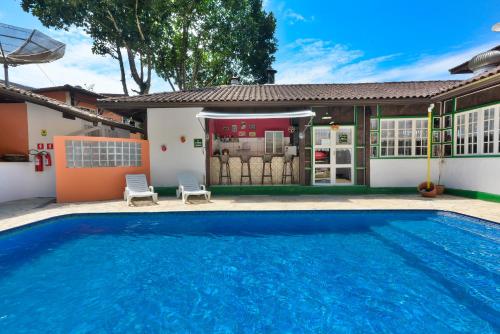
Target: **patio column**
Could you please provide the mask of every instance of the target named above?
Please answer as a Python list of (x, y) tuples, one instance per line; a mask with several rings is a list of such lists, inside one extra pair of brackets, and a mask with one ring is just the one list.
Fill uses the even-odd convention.
[[(302, 139), (300, 135), (299, 138), (299, 181), (300, 185), (306, 185), (305, 161), (305, 137), (304, 135)], [(303, 133), (305, 134), (306, 125), (308, 121), (309, 120), (300, 117), (299, 122), (299, 133)]]

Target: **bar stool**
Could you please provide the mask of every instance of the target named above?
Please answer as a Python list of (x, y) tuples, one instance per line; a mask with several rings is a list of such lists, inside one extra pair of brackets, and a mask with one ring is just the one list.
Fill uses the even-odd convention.
[[(251, 156), (250, 155), (242, 154), (240, 157), (241, 168), (240, 171), (241, 171), (240, 176), (240, 185), (244, 184), (243, 183), (243, 178), (248, 178), (250, 186), (252, 183), (251, 173), (250, 166), (250, 160)], [(244, 173), (245, 165), (246, 167), (247, 172), (245, 175)]]
[[(230, 185), (231, 184), (232, 184), (230, 171), (229, 158), (230, 157), (228, 154), (224, 154), (220, 156), (219, 157), (220, 161), (219, 178), (219, 184), (221, 185), (223, 184), (223, 180), (224, 178), (228, 180)], [(225, 168), (225, 172), (224, 174), (224, 170)]]
[[(272, 173), (272, 155), (268, 154), (264, 154), (262, 159), (263, 159), (262, 178), (262, 184), (264, 184), (264, 180), (266, 177), (271, 179), (271, 184), (273, 184)], [(269, 168), (269, 174), (266, 174), (266, 164)]]
[(293, 173), (293, 155), (285, 155), (283, 159), (283, 163), (282, 180), (282, 184), (288, 183), (287, 182), (287, 177), (290, 177), (292, 185), (293, 183)]

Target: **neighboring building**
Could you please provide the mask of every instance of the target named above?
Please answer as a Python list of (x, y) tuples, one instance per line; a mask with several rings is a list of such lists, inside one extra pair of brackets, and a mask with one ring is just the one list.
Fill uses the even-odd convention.
[[(431, 165), (433, 182), (439, 180), (454, 192), (467, 191), (475, 196), (485, 193), (500, 197), (500, 179), (496, 174), (500, 167), (500, 79), (499, 68), (493, 57), (481, 64), (490, 71), (465, 81), (426, 81), (348, 84), (260, 85), (239, 85), (236, 81), (233, 85), (129, 97), (116, 97), (100, 100), (99, 106), (125, 116), (143, 114), (147, 125), (145, 130), (151, 149), (151, 177), (155, 187), (172, 187), (177, 184), (176, 173), (183, 170), (191, 170), (204, 182), (210, 185), (226, 184), (237, 185), (250, 183), (250, 179), (240, 174), (247, 174), (247, 165), (240, 162), (250, 156), (250, 169), (253, 185), (290, 183), (290, 177), (283, 179), (283, 169), (288, 156), (293, 156), (293, 184), (318, 186), (342, 186), (343, 191), (377, 191), (410, 190), (426, 179), (427, 161), (427, 130), (432, 131), (431, 146), (433, 159)], [(268, 175), (269, 166), (263, 163), (264, 159), (271, 159), (272, 177), (263, 176), (263, 168)], [(428, 112), (432, 102), (434, 106), (432, 124), (428, 124)], [(308, 119), (312, 111), (316, 116)]]
[(53, 166), (46, 166), (43, 172), (35, 172), (34, 159), (34, 153), (41, 151), (46, 151), (53, 156), (52, 145), (54, 136), (65, 135), (94, 135), (119, 133), (125, 133), (128, 139), (130, 133), (140, 133), (141, 129), (106, 118), (91, 111), (72, 106), (58, 100), (18, 88), (14, 85), (6, 86), (0, 83), (0, 202), (29, 197), (55, 197), (55, 175)]
[[(123, 96), (123, 94), (115, 94), (97, 93), (79, 86), (66, 85), (60, 86), (56, 86), (32, 89), (31, 90), (36, 93), (42, 95), (61, 101), (69, 105), (81, 108), (115, 121), (122, 123), (130, 124), (130, 120), (126, 119), (122, 116), (108, 110), (99, 109), (97, 105), (97, 99), (102, 99), (102, 98)], [(102, 136), (111, 137), (127, 137), (131, 135), (131, 138), (141, 139), (138, 134), (131, 134), (125, 131), (118, 130), (112, 133), (103, 133)], [(136, 121), (131, 124), (139, 128), (140, 124)]]

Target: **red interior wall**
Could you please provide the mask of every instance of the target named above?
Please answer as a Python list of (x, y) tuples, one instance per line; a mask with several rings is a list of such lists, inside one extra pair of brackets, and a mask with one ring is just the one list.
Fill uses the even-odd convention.
[[(249, 138), (248, 132), (256, 132), (256, 137), (264, 137), (264, 132), (272, 130), (273, 131), (284, 131), (284, 136), (289, 136), (288, 128), (290, 125), (290, 120), (285, 118), (281, 119), (252, 119), (246, 120), (242, 119), (224, 120), (214, 120), (213, 123), (212, 131), (219, 136), (230, 136), (244, 138)], [(238, 130), (235, 134), (231, 130), (231, 126), (235, 124), (238, 125)], [(240, 136), (237, 134), (241, 131), (246, 131), (246, 136)], [(249, 127), (250, 124), (255, 124), (255, 130), (250, 130)], [(246, 129), (241, 129), (242, 122), (246, 123)], [(224, 129), (225, 125), (228, 129), (226, 132)]]

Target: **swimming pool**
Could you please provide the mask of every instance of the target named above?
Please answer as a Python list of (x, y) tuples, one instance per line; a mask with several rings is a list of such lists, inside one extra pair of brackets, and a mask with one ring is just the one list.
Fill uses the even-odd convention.
[(169, 332), (188, 333), (245, 333), (416, 332), (443, 333), (460, 331), (470, 333), (493, 333), (500, 330), (499, 256), (500, 230), (499, 225), (452, 213), (436, 211), (298, 211), (262, 212), (215, 212), (71, 215), (52, 219), (23, 228), (0, 234), (0, 333), (7, 333), (122, 333)]

